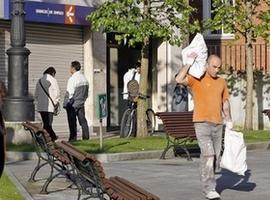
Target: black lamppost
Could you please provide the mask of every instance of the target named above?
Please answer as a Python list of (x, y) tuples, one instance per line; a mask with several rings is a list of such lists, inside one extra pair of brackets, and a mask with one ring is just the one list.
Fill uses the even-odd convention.
[(13, 9), (12, 9), (11, 32), (11, 46), (6, 52), (8, 56), (8, 94), (4, 101), (3, 110), (4, 116), (6, 121), (15, 121), (13, 122), (29, 120), (32, 121), (34, 120), (34, 108), (33, 99), (28, 94), (28, 57), (30, 52), (25, 46), (25, 39), (24, 18), (25, 14), (24, 9), (24, 0), (12, 0)]

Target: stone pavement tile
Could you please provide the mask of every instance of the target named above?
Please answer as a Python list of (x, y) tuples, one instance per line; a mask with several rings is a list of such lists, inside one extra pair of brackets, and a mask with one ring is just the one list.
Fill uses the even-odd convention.
[[(157, 159), (128, 161), (120, 161), (109, 163), (103, 163), (107, 176), (121, 176), (142, 187), (160, 197), (161, 200), (201, 200), (205, 199), (201, 192), (198, 170), (199, 168), (199, 159), (195, 158), (192, 162), (185, 159), (177, 158), (175, 159), (161, 160)], [(247, 161), (249, 172), (245, 177), (239, 176), (223, 170), (220, 174), (217, 174), (218, 189), (221, 193), (222, 200), (265, 200), (270, 198), (270, 192), (269, 188), (270, 182), (270, 175), (269, 171), (270, 159), (270, 151), (264, 151), (248, 151)], [(55, 180), (53, 184), (49, 186), (50, 193), (47, 195), (43, 195), (39, 194), (43, 180), (30, 184), (27, 181), (36, 163), (37, 162), (34, 160), (12, 163), (8, 163), (7, 167), (24, 187), (28, 190), (35, 200), (45, 200), (57, 199), (62, 200), (76, 199), (77, 195), (77, 191), (73, 189), (59, 190), (68, 187), (68, 182), (63, 178)], [(44, 175), (48, 174), (48, 167), (40, 172), (38, 177), (47, 177)]]

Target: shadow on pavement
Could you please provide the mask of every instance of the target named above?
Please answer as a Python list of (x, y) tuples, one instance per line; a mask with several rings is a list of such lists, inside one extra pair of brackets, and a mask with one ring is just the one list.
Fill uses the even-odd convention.
[(251, 170), (247, 170), (245, 173), (245, 176), (241, 176), (224, 169), (218, 174), (222, 175), (217, 179), (217, 184), (216, 189), (218, 193), (222, 193), (223, 190), (229, 189), (233, 190), (249, 192), (253, 190), (256, 186), (256, 183), (250, 182), (249, 183), (249, 179), (251, 175)]

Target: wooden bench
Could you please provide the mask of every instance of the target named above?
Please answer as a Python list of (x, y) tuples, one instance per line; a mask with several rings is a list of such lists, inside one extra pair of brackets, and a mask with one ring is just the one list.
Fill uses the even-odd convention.
[(192, 160), (188, 149), (186, 145), (187, 142), (191, 142), (196, 139), (196, 136), (193, 121), (192, 123), (193, 112), (159, 112), (155, 114), (162, 120), (164, 127), (164, 131), (166, 132), (167, 144), (160, 158), (161, 159), (165, 159), (166, 152), (171, 148), (175, 149), (174, 150), (174, 151), (179, 147), (185, 151), (188, 160)]
[[(35, 146), (35, 150), (38, 158), (38, 161), (36, 166), (32, 172), (29, 180), (30, 182), (34, 182), (36, 181), (35, 176), (36, 176), (38, 171), (43, 167), (47, 165), (50, 165), (50, 174), (43, 186), (41, 192), (41, 193), (45, 194), (48, 193), (47, 189), (49, 185), (52, 181), (55, 178), (61, 175), (63, 175), (70, 179), (72, 172), (71, 163), (70, 159), (57, 148), (46, 130), (41, 127), (37, 126), (30, 122), (25, 122), (22, 124), (24, 128), (30, 132)], [(54, 174), (54, 170), (58, 171)]]
[(76, 171), (77, 176), (78, 175), (76, 183), (79, 189), (78, 199), (80, 199), (82, 193), (88, 195), (87, 199), (91, 197), (97, 197), (100, 199), (125, 200), (158, 200), (160, 198), (150, 193), (138, 186), (123, 178), (117, 176), (113, 177), (107, 178), (104, 170), (101, 163), (93, 156), (85, 152), (79, 150), (68, 142), (63, 141), (56, 143), (58, 147), (64, 151), (69, 157)]

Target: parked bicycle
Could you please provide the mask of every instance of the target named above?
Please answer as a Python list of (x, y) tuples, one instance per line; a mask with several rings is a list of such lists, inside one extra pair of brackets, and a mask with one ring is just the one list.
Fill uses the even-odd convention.
[[(131, 97), (129, 103), (128, 107), (125, 111), (121, 120), (120, 131), (120, 137), (122, 138), (126, 138), (133, 137), (136, 135), (137, 127), (137, 98), (139, 97)], [(155, 112), (150, 108), (149, 107), (146, 111), (146, 121), (148, 133), (148, 135), (150, 135), (154, 134), (155, 130), (156, 120)], [(146, 97), (149, 98), (149, 96)]]

